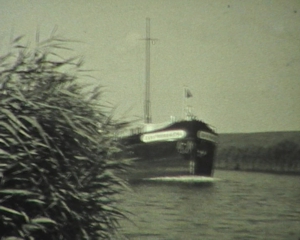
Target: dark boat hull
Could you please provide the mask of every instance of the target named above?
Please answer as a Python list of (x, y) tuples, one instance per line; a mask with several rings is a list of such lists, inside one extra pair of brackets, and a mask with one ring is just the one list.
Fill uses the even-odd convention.
[(140, 132), (139, 131), (123, 139), (123, 143), (127, 146), (127, 156), (135, 158), (132, 171), (130, 171), (130, 178), (143, 178), (167, 176), (190, 175), (209, 176), (213, 176), (214, 161), (214, 157), (216, 149), (216, 140), (217, 136), (215, 132), (204, 123), (197, 120), (191, 121), (184, 121), (173, 123), (168, 126), (154, 131)]

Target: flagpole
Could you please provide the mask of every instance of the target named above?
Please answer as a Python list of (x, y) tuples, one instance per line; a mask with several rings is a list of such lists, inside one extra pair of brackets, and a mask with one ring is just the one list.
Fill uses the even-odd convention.
[(186, 87), (184, 84), (183, 89), (183, 110), (182, 115), (183, 113), (183, 119), (187, 118), (186, 117), (186, 108), (185, 110), (186, 106)]
[(185, 86), (184, 85), (184, 89), (183, 104), (183, 113), (184, 119), (188, 120), (191, 115), (191, 110), (190, 106), (188, 106), (187, 102), (189, 97), (190, 99), (192, 96), (192, 94), (190, 90)]
[(184, 91), (185, 87), (184, 85), (183, 88), (183, 94), (182, 98), (183, 96), (182, 101), (182, 117), (184, 120), (184, 113), (185, 99), (185, 89)]

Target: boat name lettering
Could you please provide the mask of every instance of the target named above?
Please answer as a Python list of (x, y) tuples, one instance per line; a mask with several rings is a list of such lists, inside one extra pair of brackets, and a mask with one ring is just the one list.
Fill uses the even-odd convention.
[(201, 139), (202, 139), (213, 142), (217, 142), (217, 136), (211, 133), (206, 132), (202, 131), (198, 131), (197, 133), (197, 137)]
[(152, 133), (144, 134), (141, 137), (141, 141), (146, 142), (150, 142), (167, 140), (171, 141), (177, 139), (183, 138), (186, 136), (186, 132), (183, 130), (171, 130), (173, 131), (168, 131)]

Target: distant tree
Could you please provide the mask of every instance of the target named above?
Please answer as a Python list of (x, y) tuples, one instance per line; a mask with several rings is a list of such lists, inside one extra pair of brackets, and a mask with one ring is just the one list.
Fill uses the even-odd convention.
[(279, 170), (284, 171), (290, 169), (292, 166), (292, 162), (296, 160), (297, 159), (293, 159), (294, 156), (298, 148), (298, 145), (292, 141), (284, 140), (273, 146), (272, 147), (272, 154), (276, 163), (277, 167), (278, 165)]
[(251, 145), (243, 147), (238, 147), (234, 145), (227, 147), (220, 145), (217, 152), (217, 161), (216, 168), (243, 170), (263, 171), (286, 172), (300, 172), (300, 145), (292, 140), (283, 140), (271, 146), (263, 146)]

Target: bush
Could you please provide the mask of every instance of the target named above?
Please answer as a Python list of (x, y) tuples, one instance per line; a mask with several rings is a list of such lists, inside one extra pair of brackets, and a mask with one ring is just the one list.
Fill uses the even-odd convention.
[(20, 45), (20, 38), (16, 39), (10, 53), (0, 58), (0, 233), (1, 239), (56, 239), (110, 239), (116, 234), (119, 219), (124, 217), (122, 210), (117, 208), (116, 203), (118, 194), (126, 188), (126, 183), (116, 176), (116, 171), (123, 171), (127, 162), (115, 159), (115, 154), (120, 149), (112, 134), (118, 123), (111, 120), (105, 106), (99, 104), (102, 88), (98, 87), (90, 91), (85, 90), (77, 83), (77, 79), (80, 75), (82, 63), (75, 58), (61, 59), (57, 53), (66, 43), (60, 39), (53, 37), (32, 50), (28, 47)]

